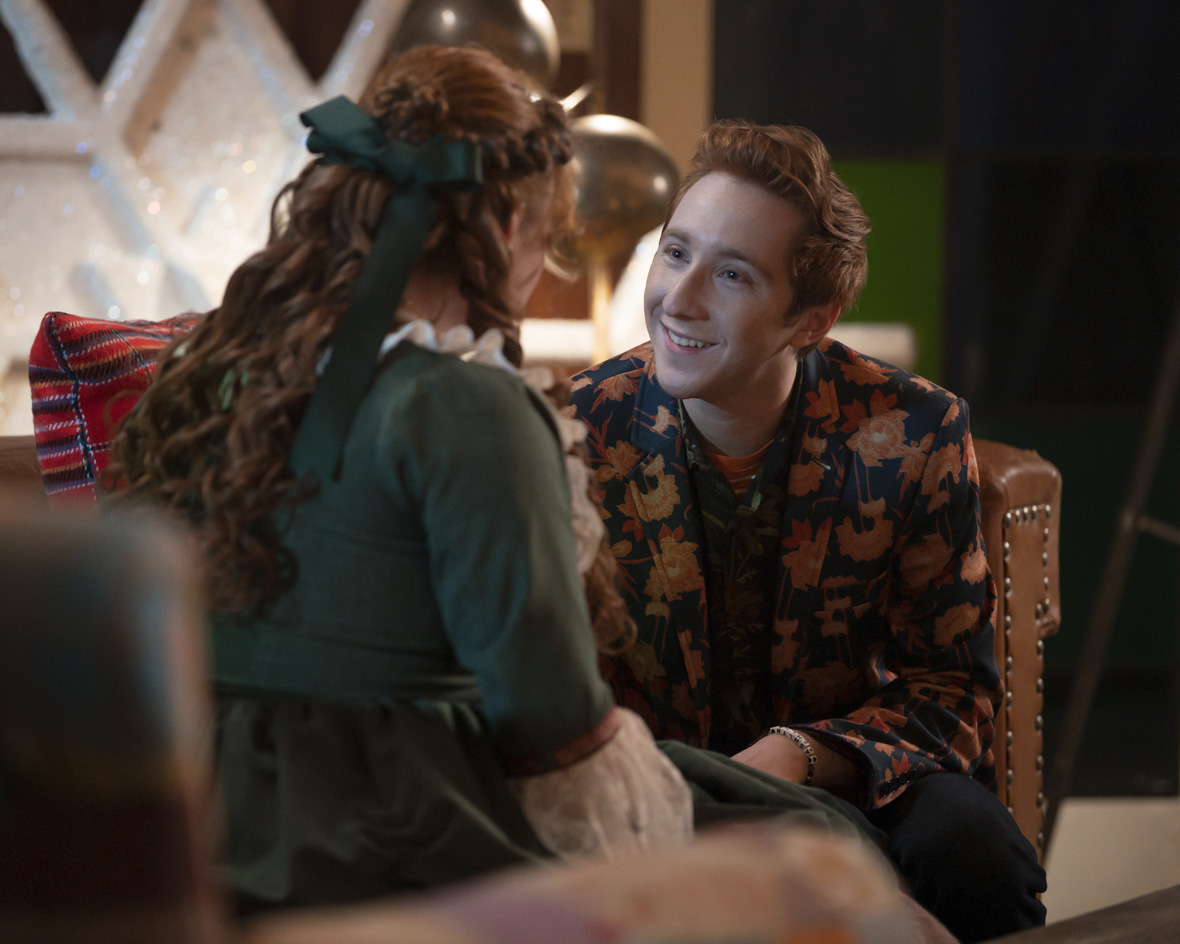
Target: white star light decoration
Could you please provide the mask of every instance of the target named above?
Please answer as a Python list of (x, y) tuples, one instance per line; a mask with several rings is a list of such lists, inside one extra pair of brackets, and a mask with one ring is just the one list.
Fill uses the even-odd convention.
[(23, 366), (42, 314), (49, 309), (119, 320), (166, 318), (186, 310), (205, 310), (216, 303), (233, 268), (264, 242), (273, 195), (307, 158), (299, 112), (339, 93), (356, 98), (379, 64), (410, 0), (362, 0), (327, 72), (312, 83), (262, 0), (145, 0), (101, 85), (90, 80), (68, 37), (43, 0), (0, 0), (0, 16), (49, 112), (46, 116), (0, 115), (0, 380), (0, 434), (32, 431)]

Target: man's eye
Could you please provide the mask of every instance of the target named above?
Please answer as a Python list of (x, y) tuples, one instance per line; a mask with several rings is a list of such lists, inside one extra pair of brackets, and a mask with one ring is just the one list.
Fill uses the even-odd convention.
[(683, 251), (677, 247), (671, 247), (666, 250), (667, 255), (672, 258), (677, 259), (683, 258)]
[(742, 275), (737, 270), (729, 269), (724, 271), (723, 276), (725, 279), (733, 281), (739, 281), (742, 279)]

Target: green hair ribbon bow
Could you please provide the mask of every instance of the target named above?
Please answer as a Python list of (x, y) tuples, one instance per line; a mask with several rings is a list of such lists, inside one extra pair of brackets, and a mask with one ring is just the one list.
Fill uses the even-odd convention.
[(441, 191), (472, 192), (482, 183), (478, 146), (471, 141), (447, 142), (433, 140), (418, 146), (388, 140), (373, 117), (342, 95), (300, 114), (302, 122), (311, 129), (307, 139), (308, 151), (322, 155), (323, 163), (348, 165), (384, 174), (395, 186), (350, 303), (332, 339), (332, 354), (315, 388), (295, 438), (290, 461), (296, 473), (313, 472), (323, 481), (338, 474), (341, 455), (354, 416), (374, 376), (378, 352), (434, 220), (434, 195)]

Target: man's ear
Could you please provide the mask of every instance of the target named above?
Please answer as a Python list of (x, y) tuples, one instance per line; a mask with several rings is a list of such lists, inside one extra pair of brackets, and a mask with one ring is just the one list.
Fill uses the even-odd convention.
[(798, 318), (796, 333), (792, 339), (792, 345), (798, 349), (806, 347), (819, 341), (828, 334), (841, 313), (839, 303), (833, 302), (827, 304), (814, 306), (805, 310)]

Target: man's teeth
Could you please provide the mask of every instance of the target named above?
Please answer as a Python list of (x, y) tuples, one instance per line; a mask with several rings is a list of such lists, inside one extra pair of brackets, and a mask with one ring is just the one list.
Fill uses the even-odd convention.
[(706, 346), (706, 342), (686, 338), (678, 335), (669, 330), (668, 334), (675, 344), (682, 346), (701, 348)]

